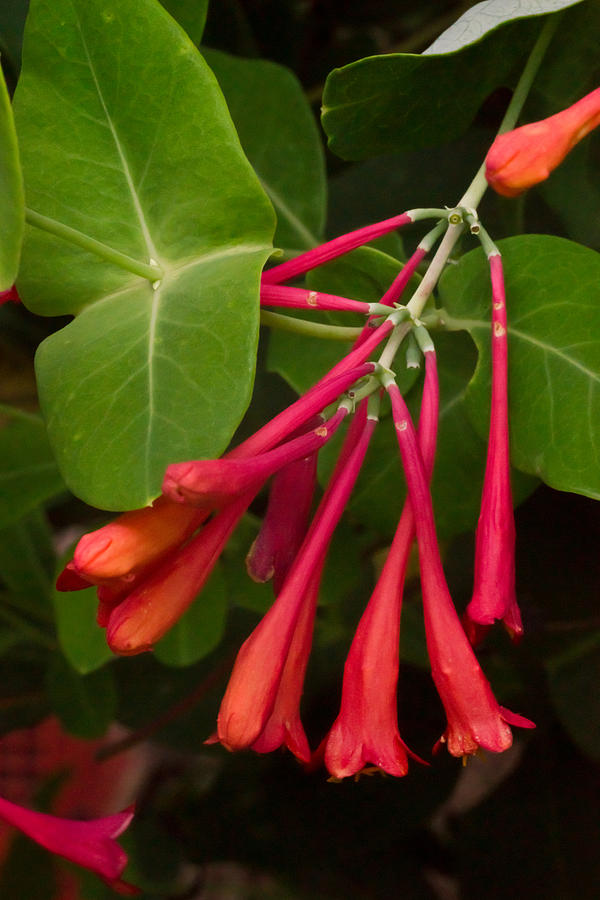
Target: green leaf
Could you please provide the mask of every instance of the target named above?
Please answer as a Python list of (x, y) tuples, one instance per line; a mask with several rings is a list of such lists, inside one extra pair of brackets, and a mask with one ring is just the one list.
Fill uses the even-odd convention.
[[(399, 272), (402, 265), (389, 255), (370, 247), (363, 247), (310, 273), (307, 278), (307, 285), (312, 289), (348, 297), (366, 302), (377, 302)], [(279, 374), (299, 393), (303, 393), (340, 360), (352, 348), (350, 343), (309, 338), (273, 329), (270, 335), (268, 353), (268, 369)], [(337, 325), (363, 326), (365, 318), (346, 313), (322, 313), (319, 317), (311, 314), (311, 318)], [(415, 381), (416, 374), (413, 370), (405, 371), (402, 382), (403, 390)], [(305, 313), (300, 312), (300, 317), (305, 317)]]
[(154, 285), (120, 265), (43, 230), (27, 228), (19, 287), (28, 306), (40, 314), (77, 313), (76, 320), (44, 342), (37, 354), (37, 371), (41, 403), (59, 465), (71, 490), (93, 505), (110, 509), (142, 507), (158, 494), (165, 465), (174, 460), (217, 455), (225, 448), (249, 401), (256, 354), (259, 278), (272, 230), (272, 209), (244, 156), (214, 77), (189, 39), (154, 0), (33, 0), (26, 30), (23, 70), (15, 103), (28, 203), (35, 211), (142, 264), (155, 260), (166, 274)]
[(87, 675), (78, 674), (61, 654), (55, 653), (51, 658), (46, 681), (49, 699), (55, 712), (66, 730), (79, 737), (91, 739), (103, 736), (115, 715), (117, 702), (116, 686), (111, 668), (105, 668)]
[(24, 226), (24, 194), (17, 141), (10, 100), (2, 71), (0, 68), (0, 291), (10, 288), (17, 277)]
[[(81, 674), (87, 674), (96, 670), (114, 657), (106, 642), (105, 630), (96, 623), (97, 600), (95, 587), (91, 587), (80, 591), (64, 592), (53, 590), (52, 599), (55, 615), (58, 641), (66, 658), (75, 671)], [(72, 550), (62, 558), (61, 567), (72, 557)]]
[(481, 39), (489, 32), (509, 21), (558, 11), (581, 2), (581, 0), (521, 0), (517, 4), (507, 5), (505, 0), (488, 0), (476, 4), (468, 10), (436, 39), (424, 52), (424, 54), (444, 54), (453, 52)]
[(563, 656), (559, 656), (547, 662), (548, 685), (551, 697), (560, 721), (583, 752), (593, 759), (600, 760), (600, 697), (596, 688), (600, 671), (600, 632), (595, 632), (582, 640), (579, 648), (572, 648)]
[(0, 578), (10, 590), (46, 612), (49, 608), (49, 599), (54, 560), (51, 530), (42, 512), (36, 510), (15, 521), (8, 527), (0, 528)]
[(298, 253), (319, 243), (323, 231), (326, 209), (326, 186), (324, 154), (320, 135), (308, 102), (300, 84), (291, 71), (273, 62), (241, 59), (209, 49), (205, 55), (219, 82), (244, 149), (275, 209), (278, 221), (274, 242), (288, 252)]
[(156, 646), (155, 655), (162, 663), (172, 666), (189, 666), (208, 654), (219, 644), (224, 632), (228, 603), (227, 591), (224, 577), (220, 568), (216, 567), (201, 593), (184, 615)]
[(204, 30), (208, 8), (208, 0), (161, 0), (161, 3), (186, 32), (192, 41), (197, 45), (200, 43)]
[[(327, 79), (323, 97), (323, 126), (328, 136), (330, 149), (342, 158), (358, 160), (375, 155), (444, 144), (464, 133), (484, 100), (497, 87), (514, 85), (540, 30), (540, 21), (532, 17), (532, 5), (519, 4), (518, 9), (526, 8), (527, 20), (503, 23), (480, 40), (449, 54), (390, 54), (366, 58), (333, 71)], [(560, 33), (554, 40), (562, 40)]]
[[(517, 468), (538, 476), (552, 487), (600, 498), (600, 254), (577, 244), (552, 236), (532, 235), (499, 241), (504, 260), (509, 328), (509, 355), (511, 458)], [(489, 270), (483, 253), (479, 250), (466, 254), (457, 265), (445, 271), (439, 285), (440, 300), (450, 314), (448, 326), (469, 329), (479, 349), (479, 363), (469, 388), (468, 411), (482, 438), (487, 432), (490, 384), (490, 299)]]
[(33, 416), (29, 418), (15, 419), (0, 429), (0, 528), (4, 528), (44, 501), (63, 492), (65, 488), (48, 441), (44, 421)]

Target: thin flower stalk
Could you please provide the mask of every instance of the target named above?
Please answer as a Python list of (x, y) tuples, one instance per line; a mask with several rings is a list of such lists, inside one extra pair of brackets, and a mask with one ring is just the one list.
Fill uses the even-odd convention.
[(499, 753), (512, 745), (512, 733), (508, 723), (525, 727), (533, 727), (529, 721), (499, 706), (473, 652), (452, 602), (443, 571), (435, 529), (432, 504), (425, 471), (413, 424), (404, 400), (395, 382), (389, 380), (386, 385), (392, 404), (393, 417), (415, 521), (419, 552), (426, 637), (433, 679), (446, 712), (448, 726), (441, 739), (453, 756), (472, 756), (480, 747)]
[(510, 478), (508, 402), (508, 345), (506, 303), (501, 254), (497, 250), (489, 255), (492, 290), (492, 326), (491, 330), (492, 372), (491, 408), (487, 457), (481, 507), (476, 536), (474, 587), (472, 598), (466, 609), (464, 623), (471, 641), (476, 644), (495, 620), (502, 620), (513, 639), (519, 639), (524, 631), (515, 591), (515, 528)]

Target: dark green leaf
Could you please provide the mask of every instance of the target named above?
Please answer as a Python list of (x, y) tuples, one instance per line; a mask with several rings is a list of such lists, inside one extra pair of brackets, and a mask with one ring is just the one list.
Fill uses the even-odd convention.
[(15, 419), (0, 429), (0, 528), (4, 527), (22, 516), (35, 506), (64, 491), (64, 483), (59, 472), (47, 438), (44, 421), (33, 416), (28, 419)]
[[(511, 457), (516, 467), (537, 476), (553, 487), (600, 498), (600, 254), (579, 245), (552, 236), (532, 235), (502, 240), (499, 245), (504, 258), (509, 326), (509, 353)], [(480, 353), (478, 366), (469, 388), (468, 411), (482, 437), (486, 435), (489, 412), (490, 370), (489, 366), (490, 294), (488, 263), (481, 251), (472, 251), (443, 275), (439, 287), (441, 301), (455, 321), (451, 327), (463, 327), (471, 332)]]
[(184, 615), (156, 646), (155, 655), (163, 664), (174, 666), (189, 666), (208, 654), (218, 645), (223, 635), (228, 606), (225, 580), (221, 569), (217, 567), (213, 571), (208, 583)]
[(104, 668), (87, 675), (82, 675), (75, 671), (59, 652), (52, 656), (47, 676), (47, 687), (49, 699), (65, 730), (79, 737), (92, 739), (102, 737), (115, 715), (117, 699), (115, 683), (111, 668)]
[(600, 674), (600, 631), (581, 640), (579, 645), (571, 646), (567, 652), (547, 661), (548, 684), (553, 703), (560, 720), (580, 749), (593, 759), (600, 761), (600, 696), (596, 688)]
[[(380, 154), (444, 144), (462, 134), (468, 127), (485, 98), (499, 86), (513, 86), (539, 33), (542, 21), (538, 17), (524, 20), (502, 24), (480, 40), (452, 53), (440, 54), (391, 54), (363, 59), (332, 72), (326, 82), (323, 100), (323, 125), (333, 152), (346, 159), (361, 159)], [(532, 7), (527, 5), (525, 15), (532, 15)], [(517, 15), (525, 7), (519, 3)]]
[(17, 595), (22, 595), (23, 603), (38, 609), (46, 616), (50, 609), (49, 601), (54, 562), (51, 531), (41, 511), (35, 511), (0, 530), (0, 578), (9, 589)]
[(145, 264), (154, 258), (166, 273), (159, 286), (39, 228), (28, 228), (20, 284), (27, 305), (41, 314), (77, 313), (75, 321), (43, 342), (36, 358), (40, 397), (58, 462), (74, 492), (94, 505), (115, 510), (143, 506), (157, 495), (166, 463), (173, 460), (220, 454), (249, 402), (256, 353), (259, 276), (272, 228), (272, 210), (242, 152), (214, 77), (188, 38), (154, 0), (56, 0), (34, 0), (27, 26), (23, 69), (16, 106), (28, 201), (33, 209)]
[(162, 4), (173, 17), (184, 29), (192, 41), (197, 45), (201, 42), (208, 9), (208, 0), (161, 0)]
[(325, 164), (321, 138), (312, 113), (301, 86), (291, 71), (273, 62), (241, 59), (216, 51), (203, 51), (222, 89), (244, 150), (272, 203), (279, 218), (274, 242), (289, 252), (296, 253), (316, 245), (322, 236), (326, 207)]
[[(53, 590), (52, 598), (55, 614), (57, 634), (60, 645), (66, 658), (75, 671), (83, 675), (95, 671), (114, 656), (106, 643), (105, 631), (96, 622), (97, 601), (95, 588), (91, 587), (82, 591), (64, 592)], [(71, 551), (62, 559), (62, 566), (73, 556)]]
[(17, 276), (24, 226), (24, 205), (23, 186), (15, 128), (10, 101), (3, 74), (0, 68), (0, 291), (10, 288)]

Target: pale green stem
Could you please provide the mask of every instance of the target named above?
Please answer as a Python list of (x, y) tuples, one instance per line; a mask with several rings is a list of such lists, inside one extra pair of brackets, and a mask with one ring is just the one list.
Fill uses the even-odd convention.
[[(533, 82), (558, 23), (558, 16), (553, 16), (545, 24), (529, 56), (505, 114), (498, 130), (500, 134), (513, 128), (520, 114)], [(446, 233), (420, 284), (407, 305), (409, 312), (413, 318), (419, 318), (428, 300), (442, 273), (450, 254), (465, 226), (463, 222), (454, 224), (449, 222)], [(484, 161), (467, 190), (457, 205), (457, 210), (461, 209), (473, 214), (471, 224), (472, 233), (479, 233), (481, 227), (476, 218), (476, 210), (487, 188)], [(392, 333), (378, 362), (384, 367), (389, 368), (406, 333), (398, 326)]]
[(76, 245), (124, 269), (142, 277), (152, 282), (160, 280), (164, 274), (162, 268), (155, 264), (147, 264), (139, 261), (79, 231), (53, 219), (26, 208), (25, 218), (27, 223)]
[[(535, 44), (529, 56), (497, 133), (499, 135), (514, 128), (523, 107), (547, 49), (557, 27), (560, 16), (554, 15), (547, 19)], [(485, 176), (485, 160), (457, 206), (476, 209), (480, 202), (488, 186)]]
[(295, 317), (283, 315), (264, 310), (260, 310), (260, 324), (279, 330), (286, 331), (310, 337), (316, 337), (322, 339), (341, 341), (353, 341), (361, 334), (363, 329), (358, 327), (351, 327), (337, 326), (313, 322)]

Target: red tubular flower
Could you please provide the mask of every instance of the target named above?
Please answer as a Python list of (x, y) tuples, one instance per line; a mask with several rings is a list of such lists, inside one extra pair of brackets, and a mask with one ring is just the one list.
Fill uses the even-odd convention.
[[(399, 661), (400, 618), (404, 580), (411, 546), (414, 539), (414, 519), (411, 506), (407, 500), (386, 561), (372, 596), (360, 621), (345, 664), (341, 708), (325, 742), (324, 759), (327, 769), (336, 779), (358, 774), (369, 762), (391, 775), (402, 776), (408, 772), (407, 751), (398, 731), (397, 712), (397, 688)], [(426, 352), (426, 373), (419, 429), (419, 441), (429, 478), (433, 468), (436, 440), (439, 398), (439, 391), (435, 353)]]
[(304, 604), (313, 602), (309, 589), (322, 564), (335, 528), (350, 495), (375, 425), (375, 420), (368, 418), (365, 422), (361, 417), (354, 420), (350, 429), (338, 464), (318, 509), (305, 540), (276, 601), (240, 649), (219, 711), (217, 733), (219, 742), (232, 751), (252, 746), (262, 733), (273, 711), (293, 636)]
[(311, 650), (314, 624), (324, 559), (316, 568), (307, 589), (298, 617), (279, 683), (272, 711), (263, 729), (250, 748), (259, 753), (268, 753), (282, 746), (286, 747), (302, 762), (306, 764), (310, 762), (311, 752), (300, 717), (300, 704), (303, 688), (304, 678)]
[(123, 882), (120, 877), (127, 863), (127, 856), (116, 841), (129, 825), (133, 817), (133, 808), (127, 809), (117, 814), (87, 821), (72, 820), (32, 811), (0, 798), (0, 817), (7, 823), (15, 827), (39, 844), (52, 852), (88, 869), (101, 877), (119, 893), (131, 895), (139, 893), (137, 889)]
[(490, 424), (486, 468), (480, 513), (476, 536), (474, 589), (472, 598), (466, 609), (464, 619), (465, 629), (472, 643), (477, 643), (489, 626), (496, 620), (502, 620), (514, 640), (522, 636), (523, 628), (515, 592), (515, 528), (510, 479), (508, 409), (507, 321), (502, 263), (500, 253), (495, 253), (489, 257), (492, 286), (492, 390)]
[(325, 243), (302, 254), (288, 261), (275, 266), (263, 273), (262, 284), (277, 284), (296, 277), (306, 272), (377, 238), (413, 222), (410, 211), (399, 215), (348, 233)]
[(347, 406), (341, 406), (329, 420), (318, 425), (310, 431), (286, 442), (267, 452), (248, 458), (228, 458), (171, 464), (167, 469), (162, 488), (163, 494), (175, 501), (211, 508), (223, 506), (243, 491), (259, 487), (276, 471), (289, 463), (315, 452), (332, 437), (348, 412)]
[(263, 283), (260, 290), (260, 300), (262, 306), (275, 306), (288, 308), (331, 310), (355, 312), (366, 315), (370, 313), (372, 304), (347, 298), (311, 290)]
[(257, 489), (242, 495), (208, 523), (195, 537), (180, 549), (175, 551), (156, 569), (128, 594), (114, 605), (108, 599), (107, 618), (107, 641), (113, 652), (123, 655), (133, 655), (152, 649), (155, 644), (179, 619), (191, 604), (206, 582), (229, 537), (255, 495)]
[(246, 558), (246, 565), (249, 576), (255, 581), (264, 583), (272, 579), (275, 596), (280, 591), (290, 568), (306, 535), (316, 480), (318, 454), (314, 452), (308, 456), (285, 465), (275, 475), (271, 484), (267, 509), (258, 535), (251, 547)]
[(393, 416), (415, 522), (419, 551), (426, 637), (433, 679), (447, 714), (448, 726), (440, 742), (446, 742), (449, 752), (456, 757), (474, 754), (481, 747), (497, 753), (507, 749), (513, 744), (510, 724), (534, 728), (531, 722), (499, 706), (470, 646), (451, 599), (444, 575), (436, 536), (432, 504), (425, 471), (413, 424), (403, 398), (396, 384), (392, 382), (386, 386), (392, 403)]
[(501, 135), (496, 138), (486, 157), (486, 177), (489, 184), (500, 194), (510, 197), (516, 196), (532, 186), (546, 179), (579, 141), (600, 123), (600, 87), (566, 109), (546, 119), (531, 123)]

